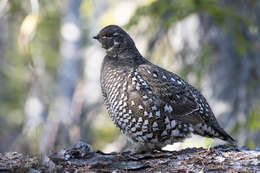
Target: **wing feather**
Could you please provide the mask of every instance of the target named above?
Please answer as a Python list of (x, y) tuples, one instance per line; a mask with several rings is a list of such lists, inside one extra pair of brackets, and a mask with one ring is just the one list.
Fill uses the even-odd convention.
[(140, 65), (138, 68), (139, 73), (141, 74), (145, 81), (147, 81), (149, 86), (150, 86), (153, 93), (160, 101), (160, 106), (163, 106), (168, 105), (172, 107), (172, 115), (177, 118), (180, 116), (184, 118), (183, 116), (187, 116), (193, 113), (194, 112), (199, 110), (199, 106), (197, 102), (196, 103), (196, 99), (192, 94), (191, 90), (190, 90), (182, 79), (176, 75), (161, 68), (152, 64), (146, 64), (144, 65)]

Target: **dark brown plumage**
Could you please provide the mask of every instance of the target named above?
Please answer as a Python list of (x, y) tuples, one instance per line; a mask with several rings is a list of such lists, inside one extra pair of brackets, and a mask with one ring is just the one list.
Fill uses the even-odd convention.
[(208, 103), (201, 93), (178, 76), (153, 64), (141, 56), (130, 36), (118, 26), (114, 25), (109, 25), (101, 30), (98, 35), (94, 37), (101, 43), (107, 54), (103, 61), (101, 72), (101, 87), (105, 103), (110, 116), (120, 131), (128, 137), (136, 146), (136, 151), (143, 151), (159, 149), (166, 145), (181, 141), (186, 138), (192, 133), (208, 137), (216, 137), (234, 144), (235, 140), (223, 130), (218, 123)]

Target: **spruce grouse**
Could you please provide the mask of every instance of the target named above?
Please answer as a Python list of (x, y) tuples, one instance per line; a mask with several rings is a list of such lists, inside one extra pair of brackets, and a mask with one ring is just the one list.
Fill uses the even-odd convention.
[(103, 61), (101, 72), (101, 87), (106, 107), (112, 120), (122, 133), (126, 135), (134, 145), (134, 152), (151, 151), (155, 149), (160, 149), (168, 144), (179, 142), (188, 137), (193, 133), (199, 135), (207, 137), (216, 137), (234, 144), (235, 140), (224, 131), (218, 123), (209, 105), (204, 97), (199, 91), (175, 74), (170, 72), (151, 63), (140, 54), (136, 47), (134, 42), (126, 32), (118, 26), (114, 25), (110, 25), (105, 27), (93, 38), (98, 40), (106, 51), (106, 55)]

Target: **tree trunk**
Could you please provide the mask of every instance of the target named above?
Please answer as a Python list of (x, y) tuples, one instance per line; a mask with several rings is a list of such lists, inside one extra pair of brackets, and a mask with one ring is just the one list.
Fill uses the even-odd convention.
[(53, 148), (54, 144), (60, 147), (64, 146), (70, 142), (68, 134), (69, 127), (72, 122), (71, 105), (72, 107), (72, 99), (76, 86), (80, 79), (81, 69), (81, 61), (79, 49), (80, 47), (81, 35), (79, 10), (81, 2), (81, 0), (68, 0), (67, 6), (62, 23), (61, 30), (61, 38), (60, 55), (61, 53), (60, 64), (58, 70), (56, 92), (56, 94), (51, 106), (46, 124), (44, 125), (40, 141), (40, 151), (45, 152)]

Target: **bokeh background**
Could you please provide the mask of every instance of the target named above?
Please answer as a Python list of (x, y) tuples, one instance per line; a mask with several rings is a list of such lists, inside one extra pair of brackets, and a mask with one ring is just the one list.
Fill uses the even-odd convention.
[[(0, 0), (0, 152), (14, 151), (38, 153), (68, 147), (78, 140), (83, 140), (91, 144), (93, 148), (106, 152), (119, 151), (129, 145), (126, 140), (115, 127), (110, 119), (104, 107), (100, 89), (99, 80), (100, 66), (105, 53), (100, 46), (92, 37), (103, 27), (109, 24), (118, 24), (128, 31), (135, 41), (140, 52), (151, 61), (160, 66), (178, 74), (190, 83), (200, 89), (208, 100), (220, 124), (241, 144), (252, 148), (260, 144), (260, 0), (254, 0), (247, 1), (241, 0), (232, 1), (226, 0), (55, 0)], [(184, 142), (165, 147), (170, 150), (190, 146), (201, 146), (206, 147), (219, 144), (221, 140), (212, 140), (196, 136)]]

